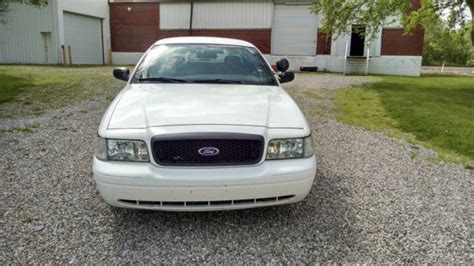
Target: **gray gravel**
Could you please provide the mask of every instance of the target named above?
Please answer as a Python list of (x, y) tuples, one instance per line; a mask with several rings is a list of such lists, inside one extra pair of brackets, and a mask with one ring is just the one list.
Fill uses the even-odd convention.
[[(457, 165), (443, 163), (433, 164), (422, 155), (412, 159), (414, 150), (429, 157), (433, 152), (378, 133), (369, 132), (340, 123), (329, 116), (311, 115), (310, 106), (319, 104), (318, 100), (303, 100), (301, 96), (304, 91), (311, 90), (321, 94), (321, 87), (339, 88), (354, 83), (370, 81), (363, 78), (349, 78), (337, 75), (299, 75), (290, 91), (304, 108), (313, 127), (319, 162), (319, 167), (312, 191), (306, 200), (294, 205), (250, 210), (204, 213), (173, 213), (112, 209), (103, 202), (96, 191), (91, 172), (91, 158), (94, 138), (100, 118), (108, 103), (104, 98), (78, 103), (59, 110), (47, 111), (41, 116), (5, 118), (0, 119), (2, 152), (0, 156), (1, 192), (0, 264), (11, 263), (191, 263), (195, 262), (234, 263), (356, 262), (361, 263), (399, 262), (407, 263), (460, 262), (473, 263), (473, 186), (474, 174)], [(25, 132), (11, 129), (33, 126), (32, 132)], [(14, 105), (0, 105), (1, 112)]]

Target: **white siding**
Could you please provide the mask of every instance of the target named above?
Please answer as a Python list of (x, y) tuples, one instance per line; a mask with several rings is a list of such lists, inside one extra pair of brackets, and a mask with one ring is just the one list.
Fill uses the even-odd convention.
[[(408, 76), (420, 76), (421, 72), (421, 68), (422, 56), (381, 56), (381, 57), (370, 58), (369, 69), (369, 74), (393, 75)], [(327, 55), (320, 55), (316, 56), (270, 56), (269, 61), (275, 63), (282, 58), (287, 58), (290, 63), (290, 70), (295, 71), (299, 71), (300, 66), (317, 66), (319, 71), (342, 72), (344, 68), (344, 57), (335, 57)]]
[[(44, 7), (34, 7), (29, 5), (11, 2), (9, 5), (10, 9), (5, 17), (6, 23), (4, 24), (0, 23), (0, 63), (30, 63), (35, 64), (56, 63), (58, 62), (57, 54), (58, 48), (56, 40), (57, 36), (54, 30), (54, 10), (52, 2)], [(49, 48), (45, 48), (46, 43), (48, 43)]]
[(421, 74), (422, 56), (380, 56), (382, 57), (377, 57), (370, 60), (369, 69), (370, 74), (390, 75), (409, 76), (420, 76)]
[(61, 47), (64, 43), (64, 34), (63, 15), (64, 11), (78, 13), (103, 19), (102, 27), (103, 31), (106, 61), (107, 63), (107, 51), (110, 47), (109, 18), (109, 8), (106, 0), (52, 0), (44, 7), (35, 7), (30, 5), (13, 2), (9, 2), (10, 10), (5, 16), (7, 23), (5, 24), (0, 23), (0, 63), (27, 63), (29, 64), (62, 63), (62, 56)]
[(279, 4), (274, 6), (274, 15), (272, 37), (272, 54), (279, 55), (315, 55), (316, 51), (317, 31), (319, 19), (315, 14), (310, 13), (309, 5), (281, 5)]
[(101, 31), (101, 24), (100, 19), (96, 18), (73, 14), (71, 13), (64, 13), (64, 35), (65, 45), (71, 46), (72, 64), (102, 64), (103, 62), (102, 54)]
[(381, 50), (382, 32), (380, 27), (380, 30), (377, 32), (375, 37), (371, 44), (370, 51), (370, 56), (374, 57), (378, 57), (381, 56)]
[[(333, 38), (332, 42), (331, 51), (331, 56), (336, 57), (344, 57), (345, 53), (346, 47), (347, 42), (349, 42), (349, 50), (350, 48), (350, 39), (351, 39), (349, 34), (344, 34), (340, 36), (339, 36), (334, 40)], [(382, 34), (381, 30), (376, 33), (376, 37), (372, 40), (370, 48), (370, 56), (375, 57), (373, 56), (377, 57), (381, 56), (381, 42)], [(367, 47), (365, 47), (364, 54), (365, 56), (367, 51)]]
[[(65, 44), (64, 33), (63, 16), (64, 12), (68, 12), (90, 16), (102, 19), (103, 40), (104, 46), (104, 50), (105, 62), (108, 63), (108, 51), (110, 48), (109, 13), (109, 8), (107, 0), (57, 0), (57, 18), (58, 23), (57, 27), (58, 35), (59, 36), (58, 41), (59, 45)], [(56, 1), (49, 1), (51, 2), (56, 2)]]
[(193, 28), (198, 29), (254, 29), (271, 28), (273, 3), (270, 1), (261, 2), (249, 1), (241, 1), (239, 2), (198, 2), (194, 3)]
[(112, 61), (114, 65), (133, 65), (137, 64), (140, 59), (143, 55), (145, 53), (137, 52), (113, 52), (112, 55), (113, 60)]
[(333, 39), (331, 47), (331, 56), (336, 57), (344, 57), (345, 55), (346, 49), (346, 45), (349, 41), (350, 43), (350, 35), (342, 35), (338, 37), (336, 38), (338, 39)]
[(190, 24), (190, 19), (191, 3), (160, 3), (160, 29), (188, 29)]
[[(193, 5), (193, 29), (267, 29), (271, 28), (272, 21), (273, 3), (270, 1), (250, 1), (217, 2), (195, 2)], [(190, 12), (191, 7), (190, 3), (160, 3), (160, 29), (188, 29), (190, 22)]]

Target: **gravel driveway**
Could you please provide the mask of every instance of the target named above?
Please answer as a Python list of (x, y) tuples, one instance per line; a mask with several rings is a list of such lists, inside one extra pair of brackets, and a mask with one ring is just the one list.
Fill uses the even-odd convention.
[[(288, 89), (308, 115), (317, 147), (319, 166), (312, 192), (304, 202), (288, 206), (238, 211), (203, 213), (174, 213), (143, 211), (113, 210), (104, 203), (96, 192), (91, 171), (91, 159), (94, 139), (100, 118), (109, 101), (105, 97), (77, 103), (61, 109), (46, 111), (40, 116), (0, 118), (0, 144), (4, 151), (0, 154), (1, 192), (0, 264), (13, 263), (191, 263), (195, 262), (232, 263), (358, 262), (363, 263), (398, 262), (410, 263), (453, 262), (473, 263), (473, 249), (473, 186), (474, 174), (457, 165), (428, 162), (432, 152), (380, 134), (366, 131), (337, 122), (332, 114), (336, 111), (331, 104), (331, 93), (338, 88), (371, 81), (365, 78), (318, 74), (314, 75), (298, 75), (296, 81), (288, 85)], [(17, 107), (13, 104), (2, 104), (0, 108), (1, 113)], [(121, 84), (111, 82), (111, 87), (117, 92)], [(423, 155), (412, 159), (414, 150)], [(18, 130), (14, 128), (31, 128), (31, 130)]]

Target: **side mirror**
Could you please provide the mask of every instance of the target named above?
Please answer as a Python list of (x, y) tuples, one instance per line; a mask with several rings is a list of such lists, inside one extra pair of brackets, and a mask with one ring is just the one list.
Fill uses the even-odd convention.
[(116, 78), (120, 80), (127, 81), (129, 80), (130, 72), (130, 70), (128, 68), (124, 67), (118, 67), (113, 70), (113, 76)]
[(277, 70), (281, 72), (285, 72), (289, 69), (289, 65), (290, 65), (288, 60), (286, 59), (283, 59), (279, 60), (276, 64)]
[(287, 72), (283, 73), (279, 75), (279, 79), (280, 83), (287, 83), (293, 81), (295, 78), (295, 74), (292, 72)]

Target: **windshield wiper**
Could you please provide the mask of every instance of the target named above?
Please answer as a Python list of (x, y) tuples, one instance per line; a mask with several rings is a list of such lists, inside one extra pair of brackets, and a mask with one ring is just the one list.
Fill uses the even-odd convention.
[(165, 77), (152, 77), (148, 78), (140, 78), (137, 80), (141, 82), (143, 81), (147, 81), (169, 83), (187, 83), (188, 81), (186, 80), (173, 78)]
[(204, 80), (193, 80), (190, 82), (197, 83), (208, 83), (225, 84), (241, 84), (244, 82), (236, 80), (220, 79), (206, 79)]

